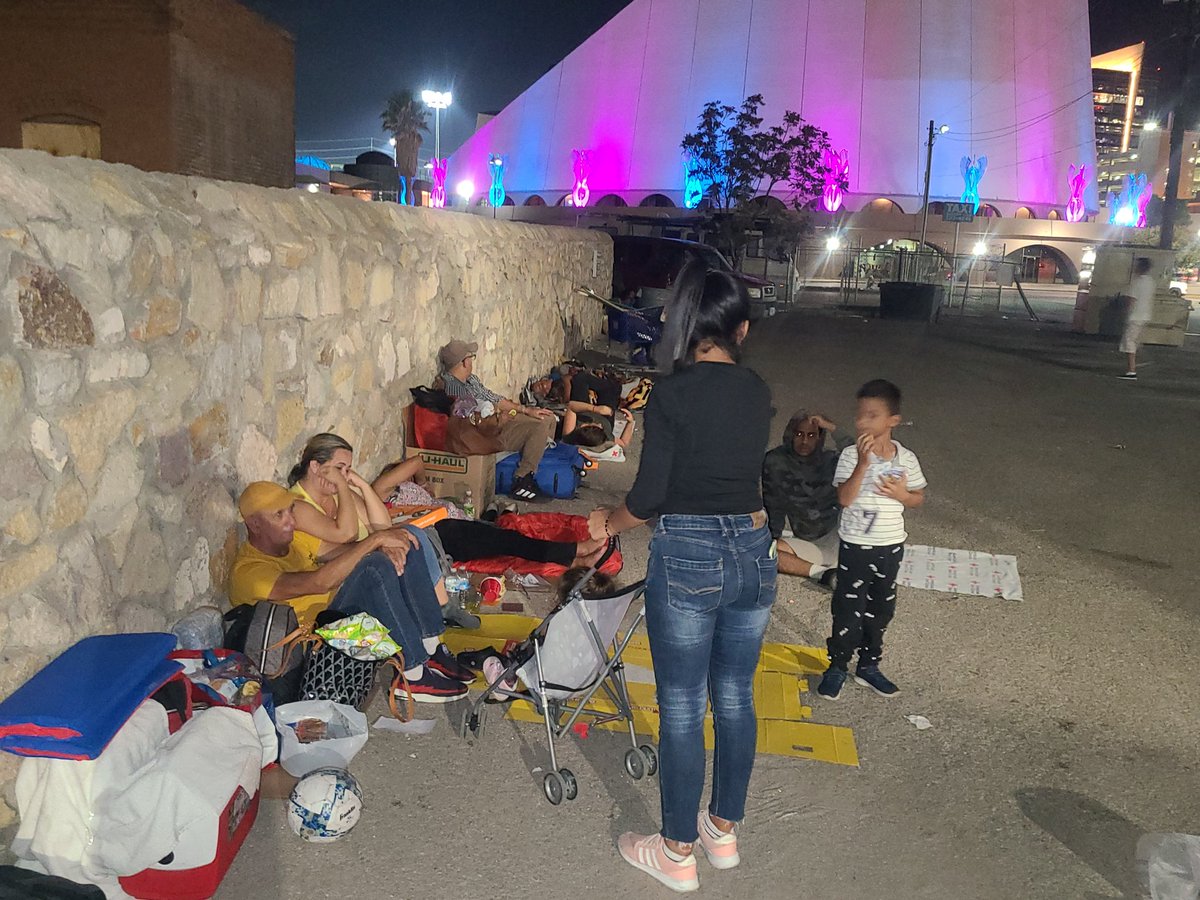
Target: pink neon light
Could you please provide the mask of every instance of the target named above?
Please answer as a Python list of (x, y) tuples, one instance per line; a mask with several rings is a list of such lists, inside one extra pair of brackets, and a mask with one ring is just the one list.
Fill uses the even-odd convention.
[(572, 163), (574, 175), (574, 184), (571, 196), (573, 206), (580, 207), (585, 207), (590, 199), (590, 191), (588, 185), (588, 179), (590, 163), (590, 151), (574, 149), (572, 153)]
[(437, 208), (444, 208), (446, 200), (445, 182), (447, 173), (447, 158), (434, 158), (431, 160), (432, 166), (432, 187), (430, 197), (430, 206)]
[(848, 151), (843, 149), (840, 154), (830, 149), (826, 149), (824, 153), (824, 186), (822, 198), (822, 207), (829, 212), (836, 212), (842, 206), (844, 189), (848, 184), (849, 165), (848, 160)]
[(1069, 166), (1069, 175), (1068, 179), (1071, 189), (1070, 197), (1066, 206), (1066, 220), (1071, 223), (1083, 221), (1085, 215), (1085, 211), (1083, 195), (1087, 180), (1087, 166), (1081, 164), (1077, 169), (1073, 164)]

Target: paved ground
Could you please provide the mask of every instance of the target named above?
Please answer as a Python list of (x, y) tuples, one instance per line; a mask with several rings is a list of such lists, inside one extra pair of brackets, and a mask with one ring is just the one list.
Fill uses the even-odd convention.
[[(872, 376), (892, 377), (906, 390), (904, 442), (919, 453), (930, 482), (930, 503), (910, 520), (914, 541), (1017, 554), (1025, 586), (1024, 603), (903, 591), (885, 666), (904, 691), (889, 701), (851, 687), (837, 705), (815, 703), (817, 719), (854, 727), (862, 760), (860, 769), (760, 756), (753, 779), (740, 869), (721, 873), (701, 864), (702, 894), (715, 897), (1100, 898), (1139, 896), (1132, 851), (1141, 832), (1158, 830), (1200, 833), (1195, 696), (1199, 686), (1188, 649), (1197, 621), (1195, 448), (1200, 445), (1200, 354), (1152, 348), (1140, 383), (1114, 379), (1120, 361), (1113, 347), (1050, 327), (966, 319), (925, 326), (839, 316), (794, 313), (777, 317), (752, 335), (747, 358), (774, 389), (777, 430), (800, 403), (849, 424), (854, 388)], [(494, 720), (484, 740), (472, 746), (455, 736), (458, 708), (425, 712), (440, 721), (428, 737), (374, 736), (352, 767), (367, 791), (366, 818), (348, 839), (330, 846), (304, 845), (286, 829), (280, 803), (268, 804), (218, 897), (223, 898), (330, 898), (348, 896), (419, 898), (579, 897), (642, 898), (668, 894), (620, 862), (611, 845), (617, 832), (658, 827), (656, 781), (633, 782), (622, 773), (620, 739), (606, 734), (566, 746), (565, 758), (580, 780), (580, 799), (557, 809), (545, 803), (530, 770), (544, 764), (544, 738), (537, 727)], [(783, 587), (768, 637), (817, 644), (826, 635), (828, 595), (790, 579)], [(633, 464), (607, 466), (572, 506), (580, 511), (611, 499), (632, 479)], [(631, 578), (644, 567), (644, 535), (626, 541)], [(902, 716), (925, 714), (934, 728), (918, 733)]]

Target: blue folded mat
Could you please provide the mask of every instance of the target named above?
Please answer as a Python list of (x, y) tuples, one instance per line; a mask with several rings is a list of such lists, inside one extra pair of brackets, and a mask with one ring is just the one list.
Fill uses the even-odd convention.
[(96, 759), (138, 706), (182, 669), (181, 663), (166, 658), (175, 648), (175, 635), (163, 633), (98, 635), (83, 639), (57, 657), (0, 704), (0, 749), (18, 755), (78, 759)]

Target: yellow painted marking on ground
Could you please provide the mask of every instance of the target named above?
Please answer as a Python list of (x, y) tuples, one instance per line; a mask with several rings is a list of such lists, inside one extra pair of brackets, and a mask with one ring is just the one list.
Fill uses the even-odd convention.
[[(764, 643), (754, 684), (759, 752), (853, 766), (860, 765), (852, 729), (811, 722), (812, 708), (802, 703), (799, 695), (808, 690), (808, 680), (802, 676), (822, 673), (829, 664), (825, 649), (773, 642)], [(508, 640), (524, 640), (538, 623), (537, 618), (508, 614), (482, 615), (480, 630), (451, 629), (443, 636), (448, 647), (455, 652), (490, 646), (499, 651)], [(636, 733), (658, 739), (659, 719), (654, 684), (630, 681), (628, 685)], [(644, 634), (635, 634), (622, 656), (629, 666), (653, 669), (648, 640)], [(507, 707), (507, 718), (517, 721), (542, 722), (530, 703), (516, 700)], [(589, 704), (599, 710), (615, 713), (615, 707), (600, 693)], [(705, 747), (713, 748), (711, 714), (705, 719)], [(612, 721), (596, 727), (614, 731), (625, 731), (626, 724)], [(477, 679), (472, 688), (483, 690), (482, 679)]]

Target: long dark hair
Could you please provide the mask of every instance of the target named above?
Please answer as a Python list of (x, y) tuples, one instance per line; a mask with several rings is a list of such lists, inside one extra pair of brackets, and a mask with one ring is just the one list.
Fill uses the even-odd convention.
[(702, 262), (694, 261), (687, 264), (677, 279), (674, 292), (665, 311), (666, 319), (663, 338), (664, 362), (668, 359), (670, 369), (678, 370), (691, 364), (694, 353), (704, 345), (714, 346), (726, 351), (736, 362), (740, 356), (737, 338), (738, 328), (750, 318), (750, 300), (744, 284), (728, 273), (707, 269)]
[(338, 450), (346, 450), (353, 454), (353, 447), (343, 438), (336, 434), (330, 433), (319, 433), (310, 438), (303, 449), (299, 462), (290, 470), (287, 481), (289, 486), (293, 486), (303, 478), (308, 468), (310, 462), (315, 461), (322, 464), (329, 461)]

